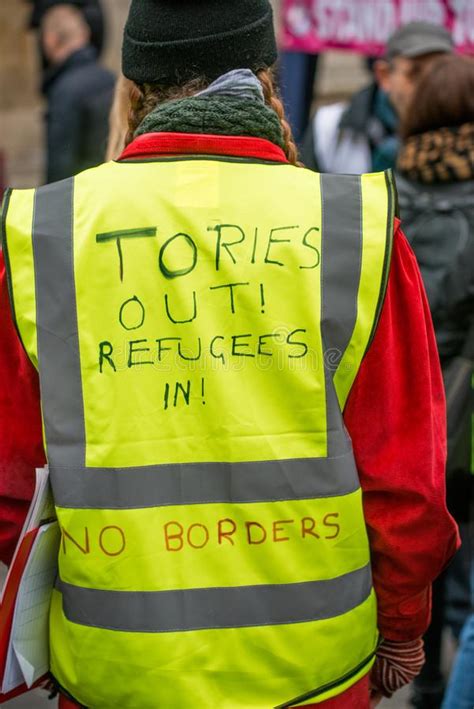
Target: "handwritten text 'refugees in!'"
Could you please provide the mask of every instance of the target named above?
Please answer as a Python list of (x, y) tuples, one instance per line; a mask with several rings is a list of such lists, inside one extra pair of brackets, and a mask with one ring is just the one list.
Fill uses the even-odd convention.
[[(278, 271), (290, 268), (299, 272), (317, 269), (321, 261), (319, 226), (284, 225), (265, 229), (256, 226), (250, 233), (237, 224), (217, 224), (207, 228), (207, 236), (212, 238), (212, 270), (216, 275), (216, 281), (192, 286), (184, 294), (182, 286), (204, 258), (209, 262), (209, 243), (204, 254), (200, 240), (184, 232), (176, 233), (159, 244), (158, 228), (150, 227), (103, 233), (96, 236), (98, 245), (115, 245), (117, 253), (117, 280), (127, 286), (127, 251), (123, 247), (124, 240), (152, 238), (158, 240), (157, 274), (164, 279), (165, 286), (162, 296), (163, 336), (153, 338), (140, 336), (147, 325), (147, 304), (143, 295), (132, 292), (116, 311), (121, 334), (127, 333), (128, 338), (125, 344), (105, 339), (98, 344), (98, 367), (101, 374), (113, 374), (125, 369), (160, 366), (170, 354), (179, 365), (202, 364), (204, 371), (207, 361), (226, 365), (231, 361), (249, 359), (268, 360), (283, 352), (289, 360), (303, 359), (308, 355), (307, 328), (284, 322), (274, 327), (278, 313), (272, 312), (272, 326), (265, 329), (265, 316), (272, 307), (272, 289), (279, 288)], [(248, 315), (250, 302), (257, 316), (249, 319), (262, 324), (258, 332), (211, 333), (206, 321), (214, 323), (220, 319), (209, 315), (209, 305), (213, 304), (225, 323), (224, 332), (229, 332), (229, 324), (240, 309)], [(184, 383), (167, 384), (164, 393), (164, 408), (179, 402), (189, 405), (191, 398), (191, 380)], [(233, 267), (250, 276), (252, 264), (259, 264), (273, 270), (271, 284), (244, 278), (226, 281)], [(203, 326), (190, 331), (183, 327), (191, 323)], [(205, 381), (200, 380), (200, 396), (204, 397)], [(206, 308), (202, 307), (202, 298), (206, 297)], [(179, 278), (179, 289), (172, 287)], [(134, 283), (134, 289), (139, 289), (140, 283)]]

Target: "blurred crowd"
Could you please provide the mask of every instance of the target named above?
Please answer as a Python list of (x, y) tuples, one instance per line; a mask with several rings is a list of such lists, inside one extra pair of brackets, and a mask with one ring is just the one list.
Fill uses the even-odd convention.
[[(399, 215), (421, 269), (434, 324), (445, 381), (448, 412), (448, 447), (447, 484), (449, 510), (460, 524), (464, 543), (452, 563), (433, 588), (433, 620), (425, 639), (426, 665), (412, 688), (411, 704), (420, 709), (474, 707), (474, 616), (472, 612), (473, 565), (469, 539), (472, 486), (472, 372), (474, 348), (474, 58), (456, 54), (450, 32), (440, 26), (417, 21), (398, 29), (388, 42), (383, 57), (366, 59), (372, 76), (369, 84), (346, 101), (320, 106), (314, 89), (318, 66), (317, 55), (285, 52), (280, 60), (280, 87), (300, 153), (300, 161), (309, 168), (321, 172), (357, 174), (394, 168), (399, 196)], [(120, 154), (125, 142), (130, 91), (126, 79), (116, 77), (100, 63), (106, 28), (100, 0), (31, 0), (31, 27), (36, 29), (42, 74), (41, 88), (47, 103), (46, 127), (47, 183), (60, 180)], [(448, 627), (459, 648), (450, 681), (443, 673), (442, 641)]]

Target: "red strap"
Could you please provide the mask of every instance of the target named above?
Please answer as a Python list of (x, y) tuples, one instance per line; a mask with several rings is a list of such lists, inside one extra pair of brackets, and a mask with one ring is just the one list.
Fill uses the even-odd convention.
[(3, 674), (4, 671), (11, 639), (11, 632), (15, 607), (18, 595), (19, 586), (34, 543), (40, 529), (36, 528), (25, 535), (18, 550), (13, 559), (13, 562), (8, 575), (1, 606), (0, 621), (0, 669)]
[(61, 694), (59, 698), (58, 709), (81, 709), (81, 705), (75, 703), (62, 695)]
[(282, 149), (268, 140), (260, 138), (174, 133), (161, 133), (145, 134), (138, 137), (122, 152), (119, 160), (142, 159), (160, 155), (174, 156), (185, 155), (220, 155), (234, 157), (254, 158), (283, 163), (289, 163)]
[[(369, 689), (368, 674), (348, 690), (338, 696), (318, 704), (307, 705), (307, 709), (315, 708), (322, 709), (368, 709), (369, 703)], [(59, 699), (58, 709), (81, 709), (81, 706), (61, 695)]]
[(305, 705), (304, 709), (369, 709), (369, 676), (368, 674), (360, 680), (354, 685), (342, 693), (336, 696), (319, 703)]

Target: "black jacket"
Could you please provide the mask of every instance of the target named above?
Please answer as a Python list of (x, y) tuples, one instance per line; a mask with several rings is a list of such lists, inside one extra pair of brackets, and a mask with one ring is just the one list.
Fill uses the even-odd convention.
[(89, 46), (74, 53), (60, 66), (54, 68), (46, 77), (42, 88), (48, 103), (47, 118), (47, 182), (52, 182), (67, 178), (83, 170), (101, 163), (105, 155), (108, 132), (108, 118), (112, 102), (115, 82), (113, 74), (98, 63), (96, 50)]
[(466, 345), (468, 334), (474, 314), (474, 262), (472, 258), (474, 246), (474, 180), (446, 184), (428, 185), (408, 180), (397, 174), (397, 182), (401, 215), (404, 230), (418, 260), (431, 309), (441, 359), (444, 364), (454, 357), (461, 355)]
[(397, 180), (402, 221), (405, 232), (418, 260), (430, 306), (445, 380), (448, 420), (448, 459), (447, 463), (448, 481), (448, 506), (459, 522), (469, 519), (469, 499), (472, 492), (472, 477), (469, 473), (471, 467), (473, 394), (471, 384), (474, 356), (474, 180), (446, 184), (428, 185), (410, 181), (398, 175)]

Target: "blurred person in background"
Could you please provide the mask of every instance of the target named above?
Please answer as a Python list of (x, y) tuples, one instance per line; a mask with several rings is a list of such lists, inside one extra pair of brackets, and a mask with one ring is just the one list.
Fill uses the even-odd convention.
[[(280, 50), (278, 64), (278, 81), (285, 110), (296, 144), (300, 145), (305, 134), (309, 119), (314, 96), (314, 87), (318, 65), (319, 55), (300, 51), (292, 51)], [(296, 7), (287, 12), (283, 6), (282, 0), (271, 0), (276, 15), (278, 32), (282, 22), (287, 21), (296, 35), (306, 28), (308, 20), (306, 9)]]
[(297, 144), (301, 144), (305, 136), (315, 95), (315, 84), (319, 60), (319, 55), (298, 51), (281, 50), (279, 59), (278, 72), (279, 83), (286, 112)]
[[(68, 4), (76, 6), (82, 13), (90, 29), (90, 42), (100, 56), (104, 47), (105, 37), (105, 26), (104, 15), (100, 0), (68, 0)], [(55, 5), (63, 4), (65, 0), (27, 0), (33, 5), (29, 25), (32, 29), (39, 30), (44, 14)], [(43, 68), (47, 68), (48, 62), (41, 49), (41, 41), (40, 46)]]
[(447, 474), (448, 507), (461, 526), (465, 543), (446, 572), (434, 585), (433, 606), (433, 621), (425, 638), (426, 664), (415, 684), (413, 706), (425, 709), (440, 707), (445, 683), (441, 671), (441, 645), (443, 628), (448, 623), (457, 639), (469, 609), (469, 503), (472, 492), (471, 460), (472, 452), (471, 420), (472, 410), (471, 378), (474, 355), (474, 261), (472, 257), (474, 240), (474, 59), (452, 55), (440, 58), (432, 64), (413, 94), (411, 103), (402, 114), (401, 125), (402, 145), (398, 162), (397, 180), (401, 213), (407, 236), (419, 263), (431, 309), (445, 381), (448, 413), (448, 451)]
[[(474, 703), (474, 609), (470, 614), (461, 634), (459, 648), (448, 684), (441, 709), (472, 709)], [(471, 582), (474, 586), (474, 569), (471, 573)]]
[(397, 133), (398, 121), (403, 115), (420, 78), (432, 62), (442, 54), (453, 52), (453, 41), (448, 31), (440, 26), (425, 22), (412, 22), (398, 29), (388, 41), (385, 58), (373, 62), (374, 82), (355, 94), (349, 104), (343, 102), (320, 107), (316, 112), (306, 133), (301, 153), (301, 159), (306, 166), (320, 172), (355, 174), (380, 171), (395, 166), (399, 144)]
[[(471, 603), (470, 614), (461, 633), (458, 652), (456, 656), (443, 701), (442, 709), (472, 709), (474, 705), (474, 552), (474, 498), (471, 481), (469, 526), (470, 558)], [(474, 265), (474, 239), (470, 238), (468, 247), (463, 255), (467, 263), (471, 264), (471, 269), (452, 269), (444, 285), (444, 301), (446, 305), (446, 314), (450, 315), (450, 307), (455, 311), (459, 309), (459, 303), (463, 301), (470, 314), (474, 313), (474, 280), (473, 275)], [(472, 372), (474, 365), (474, 330), (471, 324), (469, 334), (469, 338), (464, 348), (460, 364), (464, 363), (464, 370)], [(470, 393), (470, 400), (465, 408), (471, 411), (471, 475), (474, 475), (474, 418), (472, 414), (474, 407), (474, 378)]]
[(47, 99), (47, 183), (63, 179), (102, 162), (105, 155), (108, 132), (108, 118), (112, 101), (115, 80), (113, 74), (98, 63), (97, 52), (90, 42), (90, 29), (81, 11), (74, 5), (64, 3), (55, 5), (46, 11), (41, 20), (41, 39), (43, 51), (49, 62), (49, 68), (44, 77), (43, 91)]
[[(118, 160), (46, 189), (8, 193), (4, 221), (15, 315), (28, 330), (27, 342), (38, 341), (46, 442), (56, 504), (65, 525), (111, 530), (109, 513), (134, 537), (118, 554), (61, 556), (61, 575), (51, 611), (52, 671), (63, 693), (89, 706), (133, 706), (266, 707), (315, 699), (317, 709), (367, 709), (394, 692), (418, 674), (423, 661), (422, 634), (428, 625), (430, 585), (457, 547), (457, 533), (444, 501), (444, 414), (441, 375), (419, 271), (394, 214), (393, 193), (384, 176), (361, 178), (318, 176), (298, 166), (296, 149), (270, 70), (277, 56), (271, 14), (266, 0), (229, 3), (223, 13), (221, 0), (192, 3), (134, 0), (125, 32), (123, 58), (125, 80), (119, 81), (111, 123), (118, 127), (111, 154), (121, 145), (125, 116), (129, 116), (126, 146)], [(225, 281), (249, 274), (249, 265), (273, 287), (271, 317), (273, 331), (296, 313), (310, 321), (328, 366), (308, 366), (294, 374), (288, 366), (264, 370), (247, 352), (247, 366), (213, 371), (211, 393), (197, 415), (185, 407), (157, 410), (161, 372), (137, 352), (119, 372), (107, 347), (97, 368), (93, 333), (109, 337), (137, 327), (114, 313), (128, 291), (147, 294), (151, 301), (188, 298), (190, 285), (208, 303), (210, 277)], [(4, 272), (0, 271), (0, 326), (4, 342), (0, 352), (0, 412), (1, 558), (9, 560), (28, 497), (28, 470), (44, 462), (37, 372), (27, 357), (6, 307), (8, 296)], [(240, 532), (249, 514), (286, 515), (289, 528), (303, 509), (323, 512), (334, 492), (332, 485), (350, 470), (356, 480), (330, 504), (355, 504), (328, 546), (314, 527), (255, 545), (226, 537), (210, 549), (166, 547), (156, 527), (174, 499), (175, 515), (236, 515)], [(214, 305), (187, 322), (150, 310), (140, 326), (155, 335), (165, 322), (171, 331), (207, 337), (206, 328), (261, 327), (262, 311), (253, 312), (251, 296), (237, 312)], [(299, 243), (273, 237), (274, 223), (316, 222), (301, 243), (319, 258), (294, 263)], [(253, 248), (243, 229), (230, 243), (221, 230), (226, 215), (251, 226)], [(304, 491), (296, 466), (308, 459), (309, 482), (330, 486), (330, 492)], [(343, 564), (360, 573), (370, 554), (374, 589), (347, 576)], [(321, 231), (324, 323), (318, 299), (320, 252), (307, 237)], [(77, 377), (93, 389), (92, 399), (70, 396)], [(310, 449), (298, 447), (296, 462), (287, 447), (299, 428)], [(77, 407), (99, 429), (86, 434), (76, 417)], [(33, 300), (38, 293), (38, 322), (23, 311)], [(195, 240), (180, 231), (166, 241), (162, 229), (177, 230), (184, 223)], [(345, 591), (333, 593), (322, 583), (343, 581)], [(360, 230), (362, 202), (372, 228)], [(180, 270), (176, 259), (188, 258), (191, 247), (191, 269)], [(288, 259), (289, 269), (270, 255), (271, 247)], [(175, 251), (165, 251), (179, 236), (185, 245)], [(12, 460), (24, 487), (12, 483)], [(127, 405), (107, 408), (109, 394)], [(24, 258), (33, 240), (36, 262)], [(322, 392), (326, 401), (319, 415), (317, 403)], [(233, 564), (222, 561), (225, 552), (233, 553)], [(329, 349), (333, 336), (341, 348)], [(291, 542), (291, 551), (275, 542)]]

